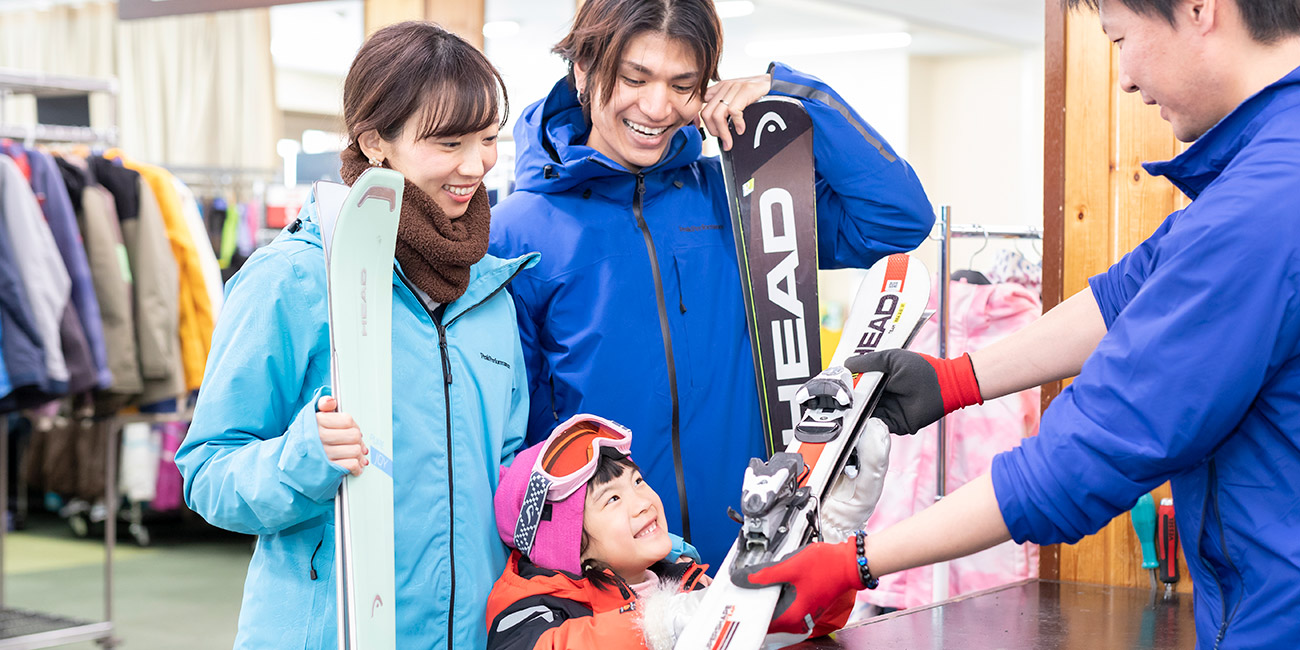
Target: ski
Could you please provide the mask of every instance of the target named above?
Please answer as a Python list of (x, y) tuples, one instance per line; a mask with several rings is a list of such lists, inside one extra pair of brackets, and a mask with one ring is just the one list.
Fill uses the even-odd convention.
[[(880, 372), (865, 373), (855, 378), (842, 365), (833, 365), (796, 389), (802, 412), (789, 445), (766, 462), (751, 458), (741, 491), (742, 529), (695, 613), (675, 644), (676, 650), (753, 650), (761, 646), (781, 594), (780, 586), (755, 589), (736, 586), (730, 578), (737, 569), (784, 558), (816, 538), (817, 509), (849, 461), (859, 436), (864, 434), (884, 378)], [(853, 303), (835, 359), (870, 351), (902, 347), (914, 336), (925, 316), (931, 282), (923, 264), (906, 254), (897, 254), (880, 261), (869, 270)]]
[(801, 385), (821, 369), (817, 267), (816, 203), (812, 122), (801, 103), (791, 98), (769, 95), (748, 106), (743, 113), (748, 132), (739, 136), (732, 130), (733, 146), (721, 156), (760, 399), (765, 444), (768, 455), (788, 445), (799, 410), (794, 396)]
[(370, 464), (360, 476), (345, 476), (335, 501), (336, 545), (335, 563), (337, 591), (339, 648), (353, 650), (390, 650), (396, 648), (394, 539), (393, 516), (391, 314), (393, 261), (404, 180), (399, 172), (376, 168), (365, 171), (352, 187), (322, 182), (315, 185), (327, 266), (332, 389), (340, 410), (353, 416), (369, 449)]

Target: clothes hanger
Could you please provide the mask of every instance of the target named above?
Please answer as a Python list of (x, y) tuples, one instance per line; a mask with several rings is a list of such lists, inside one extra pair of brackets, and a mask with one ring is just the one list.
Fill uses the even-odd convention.
[(980, 226), (984, 233), (984, 241), (980, 248), (975, 251), (971, 256), (966, 269), (956, 271), (952, 273), (951, 280), (964, 281), (971, 284), (987, 285), (991, 283), (987, 277), (982, 273), (974, 269), (974, 261), (976, 256), (988, 247), (990, 238), (987, 230)]

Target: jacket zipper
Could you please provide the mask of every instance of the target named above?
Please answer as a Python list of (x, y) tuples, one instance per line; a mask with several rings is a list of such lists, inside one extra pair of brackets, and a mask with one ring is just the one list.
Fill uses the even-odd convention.
[(669, 383), (671, 400), (671, 437), (682, 523), (682, 536), (688, 544), (691, 540), (687, 496), (681, 454), (679, 414), (679, 402), (672, 342), (662, 278), (653, 239), (643, 215), (643, 203), (645, 191), (645, 175), (639, 172), (636, 176), (636, 187), (633, 199), (633, 212), (637, 225), (642, 232), (649, 258), (654, 284)]
[[(1217, 522), (1222, 554), (1225, 562), (1238, 576), (1244, 586), (1240, 571), (1235, 565), (1230, 556), (1223, 527), (1222, 515), (1219, 508), (1217, 496), (1217, 470), (1215, 462), (1212, 458), (1209, 463), (1208, 474), (1207, 499), (1203, 508), (1203, 514), (1201, 528), (1201, 535), (1203, 536), (1207, 518), (1204, 515), (1212, 503)], [(1223, 618), (1218, 632), (1216, 636), (1214, 648), (1217, 650), (1225, 637), (1228, 627), (1240, 604), (1240, 597), (1230, 613), (1222, 581), (1207, 560), (1206, 564), (1214, 574), (1216, 585), (1219, 589)]]
[(496, 289), (481, 300), (466, 309), (446, 323), (441, 322), (448, 304), (440, 304), (436, 310), (430, 311), (404, 275), (399, 272), (398, 277), (433, 321), (439, 337), (439, 349), (444, 379), (444, 401), (445, 405), (449, 510), (449, 542), (448, 553), (450, 569), (451, 585), (448, 611), (447, 634), (447, 650), (452, 650), (455, 615), (456, 583), (454, 493), (454, 465), (452, 441), (452, 425), (450, 401), (450, 387), (453, 382), (446, 329), (461, 317), (485, 303), (499, 293), (524, 269), (521, 265), (511, 276)]

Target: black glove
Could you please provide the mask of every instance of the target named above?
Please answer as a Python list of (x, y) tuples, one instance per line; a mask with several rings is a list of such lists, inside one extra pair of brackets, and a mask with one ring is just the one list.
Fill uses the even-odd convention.
[(848, 358), (843, 365), (854, 374), (877, 371), (885, 374), (885, 384), (881, 399), (871, 416), (882, 419), (893, 434), (911, 435), (951, 412), (969, 405), (983, 403), (969, 354), (951, 360), (939, 359), (924, 354), (898, 349), (892, 349)]

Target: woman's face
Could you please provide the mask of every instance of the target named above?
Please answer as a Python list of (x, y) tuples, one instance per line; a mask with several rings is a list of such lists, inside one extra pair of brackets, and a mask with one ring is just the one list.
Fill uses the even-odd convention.
[(575, 65), (575, 79), (579, 89), (585, 89), (589, 97), (592, 130), (587, 144), (631, 171), (637, 171), (658, 162), (678, 128), (693, 121), (700, 111), (702, 99), (695, 93), (701, 73), (696, 64), (690, 48), (683, 42), (656, 32), (644, 32), (629, 40), (614, 80), (613, 92), (608, 102), (603, 100), (603, 89), (588, 83), (587, 70)]
[(396, 170), (431, 197), (438, 206), (450, 217), (459, 217), (465, 213), (471, 198), (487, 173), (497, 162), (497, 142), (499, 127), (495, 124), (477, 132), (458, 135), (416, 139), (414, 134), (419, 133), (421, 116), (417, 113), (407, 120), (400, 136), (392, 142), (376, 138), (382, 157), (392, 169)]

